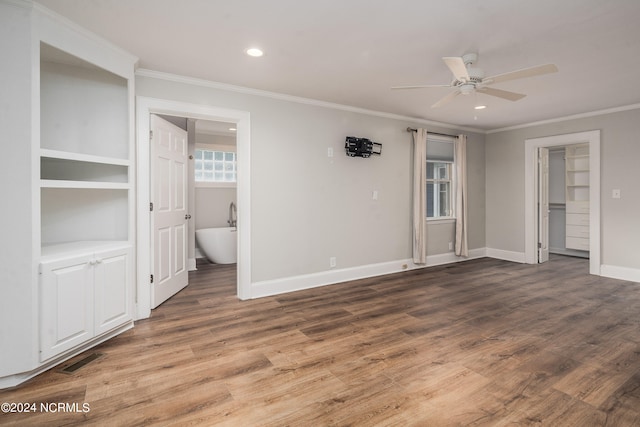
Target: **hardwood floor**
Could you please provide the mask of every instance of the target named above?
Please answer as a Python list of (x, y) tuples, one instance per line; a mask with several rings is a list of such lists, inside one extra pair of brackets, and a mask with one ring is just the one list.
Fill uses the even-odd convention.
[(556, 256), (544, 265), (521, 265), (487, 258), (357, 281), (249, 301), (238, 301), (235, 296), (235, 267), (204, 264), (190, 276), (190, 286), (154, 311), (151, 318), (136, 323), (135, 328), (66, 363), (62, 368), (95, 352), (103, 355), (69, 375), (55, 368), (12, 390), (0, 391), (0, 402), (66, 402), (90, 405), (90, 412), (0, 414), (1, 425), (92, 425), (357, 426), (440, 426), (473, 425), (640, 426), (640, 284), (588, 275), (588, 260)]

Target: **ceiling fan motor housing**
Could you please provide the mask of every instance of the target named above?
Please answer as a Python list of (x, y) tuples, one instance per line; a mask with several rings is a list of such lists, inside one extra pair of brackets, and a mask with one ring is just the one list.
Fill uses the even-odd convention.
[(465, 91), (464, 86), (470, 86), (469, 91), (473, 90), (477, 85), (481, 84), (484, 77), (484, 71), (478, 68), (468, 68), (467, 71), (469, 76), (469, 80), (460, 80), (456, 79), (452, 82), (452, 86), (459, 87), (462, 94), (466, 94), (470, 92), (466, 92)]

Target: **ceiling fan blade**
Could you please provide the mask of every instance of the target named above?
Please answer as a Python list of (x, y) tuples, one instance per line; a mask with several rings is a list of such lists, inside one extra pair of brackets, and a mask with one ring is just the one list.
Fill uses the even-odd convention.
[(431, 106), (431, 108), (437, 108), (450, 102), (451, 101), (460, 93), (459, 90), (455, 90), (444, 97)]
[(447, 66), (451, 71), (457, 80), (462, 81), (469, 81), (470, 78), (465, 64), (463, 58), (459, 57), (442, 57), (443, 60)]
[(400, 86), (396, 86), (390, 88), (392, 89), (409, 89), (430, 88), (451, 87), (451, 85), (446, 84), (448, 85), (420, 85)]
[(557, 72), (559, 70), (555, 64), (547, 64), (523, 69), (494, 76), (485, 78), (483, 80), (483, 84), (491, 84), (496, 83), (540, 75)]
[(486, 87), (477, 88), (478, 91), (485, 94), (505, 99), (512, 101), (516, 101), (521, 99), (525, 97), (526, 95), (499, 89)]

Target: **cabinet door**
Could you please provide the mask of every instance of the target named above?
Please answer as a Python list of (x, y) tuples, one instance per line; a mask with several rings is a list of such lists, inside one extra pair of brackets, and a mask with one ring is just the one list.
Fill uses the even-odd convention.
[(41, 264), (41, 273), (40, 292), (41, 300), (40, 337), (40, 360), (43, 361), (78, 345), (94, 336), (93, 287), (93, 269), (91, 265), (92, 255), (88, 255), (70, 259)]
[(96, 253), (94, 260), (95, 306), (95, 335), (106, 332), (132, 319), (132, 292), (130, 248)]

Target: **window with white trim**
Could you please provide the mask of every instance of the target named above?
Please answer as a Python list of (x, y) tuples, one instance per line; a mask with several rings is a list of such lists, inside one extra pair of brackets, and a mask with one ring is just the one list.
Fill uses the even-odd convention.
[(452, 182), (451, 178), (452, 162), (434, 161), (427, 160), (427, 218), (449, 218), (453, 216), (452, 207)]
[(442, 219), (450, 219), (455, 217), (454, 180), (454, 159), (453, 140), (448, 140), (433, 139), (429, 138), (427, 141), (427, 160), (426, 164), (427, 198), (426, 206), (427, 212), (427, 219), (431, 220)]
[(237, 179), (237, 161), (235, 152), (202, 149), (196, 148), (195, 153), (195, 182), (220, 183), (235, 183)]

